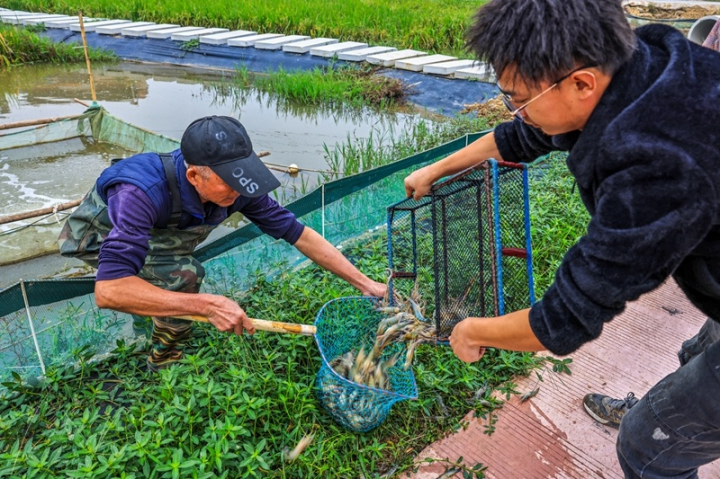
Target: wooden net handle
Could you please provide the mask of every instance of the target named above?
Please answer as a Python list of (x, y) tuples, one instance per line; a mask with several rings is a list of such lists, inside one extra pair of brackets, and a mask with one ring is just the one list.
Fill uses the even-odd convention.
[[(265, 331), (313, 336), (316, 332), (316, 327), (311, 325), (281, 322), (250, 318), (251, 321), (257, 330)], [(209, 323), (209, 321), (207, 317), (199, 315), (180, 315), (171, 317), (181, 319)]]

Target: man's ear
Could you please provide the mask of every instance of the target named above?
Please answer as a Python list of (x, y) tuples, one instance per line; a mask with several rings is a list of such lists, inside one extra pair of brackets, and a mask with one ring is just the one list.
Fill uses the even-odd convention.
[(194, 186), (198, 186), (197, 185), (199, 181), (202, 177), (199, 170), (192, 165), (189, 165), (186, 171), (186, 177), (190, 183)]
[(586, 98), (594, 94), (598, 86), (596, 75), (592, 71), (582, 70), (575, 73), (571, 76), (571, 80), (575, 88), (580, 94), (581, 98)]

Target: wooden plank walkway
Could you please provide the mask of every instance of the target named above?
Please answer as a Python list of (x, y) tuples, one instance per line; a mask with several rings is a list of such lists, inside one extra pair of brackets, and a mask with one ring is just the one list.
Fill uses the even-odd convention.
[[(522, 404), (516, 395), (498, 411), (494, 435), (484, 434), (486, 424), (484, 420), (467, 415), (469, 427), (431, 445), (418, 456), (418, 462), (427, 457), (455, 460), (462, 456), (468, 467), (480, 462), (489, 467), (485, 475), (491, 479), (558, 478), (623, 478), (615, 453), (616, 430), (595, 423), (582, 409), (582, 397), (589, 392), (600, 392), (623, 398), (630, 390), (640, 397), (658, 381), (678, 367), (677, 353), (682, 341), (696, 334), (706, 318), (686, 300), (675, 283), (671, 281), (627, 306), (626, 311), (607, 325), (601, 337), (572, 354), (571, 376), (545, 373), (538, 395)], [(436, 479), (445, 469), (438, 463), (421, 465), (417, 473), (410, 476), (416, 479)], [(720, 478), (720, 460), (700, 468), (700, 478)], [(535, 388), (538, 380), (532, 375), (518, 381), (518, 391), (525, 392)]]

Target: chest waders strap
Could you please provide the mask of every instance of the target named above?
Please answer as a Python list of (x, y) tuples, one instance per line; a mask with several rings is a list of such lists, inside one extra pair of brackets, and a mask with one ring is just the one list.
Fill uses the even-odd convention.
[(170, 197), (172, 205), (172, 212), (167, 223), (166, 228), (175, 228), (179, 225), (182, 214), (181, 197), (177, 179), (174, 160), (171, 154), (159, 154), (164, 170), (168, 184)]

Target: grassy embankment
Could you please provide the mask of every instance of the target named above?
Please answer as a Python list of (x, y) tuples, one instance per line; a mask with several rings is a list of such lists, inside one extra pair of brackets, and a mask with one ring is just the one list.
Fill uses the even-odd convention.
[(244, 68), (238, 70), (232, 86), (241, 90), (258, 90), (305, 105), (320, 106), (324, 108), (357, 108), (368, 106), (384, 109), (396, 107), (405, 103), (410, 92), (403, 82), (397, 79), (375, 74), (378, 69), (365, 65), (358, 67), (323, 68), (317, 67), (312, 70), (288, 72), (282, 69), (262, 74), (252, 74)]
[[(39, 36), (30, 28), (20, 28), (0, 23), (0, 66), (7, 67), (14, 65), (43, 62), (62, 63), (85, 62), (84, 51), (76, 45), (69, 44), (55, 43), (48, 39)], [(113, 61), (117, 58), (114, 53), (91, 48), (89, 54), (91, 61)]]
[[(291, 34), (302, 34), (318, 37), (326, 36), (347, 40), (365, 41), (371, 44), (384, 44), (402, 48), (413, 48), (468, 57), (463, 47), (464, 33), (480, 3), (471, 5), (463, 1), (429, 2), (423, 5), (405, 0), (391, 3), (375, 1), (369, 2), (361, 0), (320, 2), (306, 1), (254, 1), (229, 4), (223, 0), (214, 0), (190, 6), (183, 2), (164, 2), (160, 4), (127, 0), (116, 2), (97, 0), (57, 3), (37, 0), (12, 0), (5, 7), (33, 11), (74, 14), (81, 10), (88, 16), (175, 23), (185, 25), (211, 26)], [(370, 105), (384, 107), (403, 104), (408, 94), (407, 87), (398, 80), (375, 74), (372, 68), (335, 68), (329, 67), (306, 72), (290, 72), (280, 71), (252, 75), (252, 87), (305, 103), (316, 104)], [(247, 71), (239, 71), (237, 86), (246, 89), (250, 75)], [(196, 40), (186, 44), (184, 48), (193, 50), (198, 44)]]
[(464, 0), (398, 0), (391, 2), (380, 0), (329, 0), (322, 2), (315, 0), (251, 0), (240, 2), (229, 0), (209, 0), (202, 2), (188, 2), (180, 0), (155, 1), (139, 0), (68, 0), (60, 3), (50, 0), (8, 0), (4, 6), (11, 9), (52, 13), (75, 14), (81, 10), (88, 17), (122, 18), (137, 21), (169, 22), (177, 24), (270, 32), (336, 38), (404, 48), (414, 48), (430, 52), (463, 55), (463, 35), (476, 9), (487, 1), (468, 2)]

